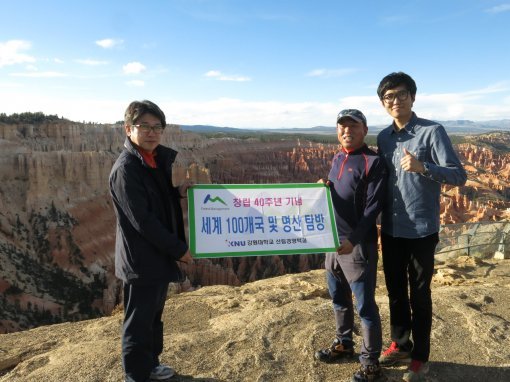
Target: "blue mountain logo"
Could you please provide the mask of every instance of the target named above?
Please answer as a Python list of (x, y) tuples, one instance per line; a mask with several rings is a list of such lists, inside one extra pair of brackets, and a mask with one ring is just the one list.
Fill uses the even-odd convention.
[(226, 206), (228, 205), (221, 199), (221, 198), (217, 196), (213, 198), (210, 194), (207, 194), (207, 195), (204, 200), (203, 204), (205, 204), (209, 202), (214, 203), (219, 202)]

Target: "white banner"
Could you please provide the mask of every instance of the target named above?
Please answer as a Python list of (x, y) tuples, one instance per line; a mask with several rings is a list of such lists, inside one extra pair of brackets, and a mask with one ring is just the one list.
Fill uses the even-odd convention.
[(329, 189), (323, 184), (300, 184), (231, 185), (196, 185), (188, 190), (189, 225), (190, 229), (190, 250), (194, 258), (203, 258), (237, 256), (286, 255), (311, 253), (334, 252), (339, 244)]

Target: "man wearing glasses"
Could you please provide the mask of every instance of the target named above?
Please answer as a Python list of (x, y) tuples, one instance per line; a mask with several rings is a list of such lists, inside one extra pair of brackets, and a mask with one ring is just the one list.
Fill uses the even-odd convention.
[(122, 338), (122, 360), (126, 382), (143, 382), (157, 380), (166, 380), (174, 375), (174, 370), (168, 366), (159, 364), (159, 357), (163, 348), (163, 324), (161, 320), (169, 283), (183, 278), (176, 261), (193, 262), (185, 240), (183, 219), (179, 199), (185, 197), (186, 190), (189, 185), (185, 184), (177, 188), (172, 186), (172, 168), (177, 152), (160, 144), (166, 123), (165, 116), (159, 107), (150, 101), (133, 101), (125, 111), (125, 130), (126, 134), (125, 147), (111, 170), (109, 182), (117, 223), (115, 256), (116, 276), (123, 281), (124, 303), (124, 318)]
[(327, 253), (325, 263), (328, 288), (333, 304), (333, 308), (336, 324), (336, 336), (330, 348), (322, 349), (315, 353), (315, 359), (324, 362), (332, 362), (345, 358), (352, 358), (354, 354), (353, 332), (354, 324), (353, 293), (356, 299), (356, 305), (361, 321), (362, 344), (359, 358), (361, 366), (352, 378), (352, 382), (366, 382), (378, 380), (382, 375), (378, 360), (382, 345), (381, 323), (375, 296), (378, 257), (377, 248), (377, 232), (376, 219), (381, 210), (384, 199), (386, 170), (383, 162), (375, 152), (368, 148), (364, 141), (368, 131), (366, 119), (361, 111), (354, 109), (341, 110), (337, 117), (337, 135), (342, 147), (333, 159), (327, 182), (330, 189), (334, 210), (337, 229), (341, 244), (336, 253)]
[(389, 74), (381, 80), (377, 92), (383, 106), (393, 119), (393, 123), (379, 133), (377, 141), (379, 154), (384, 160), (388, 169), (386, 201), (382, 214), (381, 237), (384, 272), (389, 299), (391, 335), (391, 345), (379, 358), (381, 365), (391, 365), (404, 362), (410, 364), (403, 377), (403, 381), (421, 381), (428, 369), (432, 320), (432, 303), (430, 286), (433, 274), (435, 248), (438, 242), (441, 185), (446, 184), (459, 186), (465, 184), (467, 177), (464, 169), (453, 149), (451, 142), (443, 126), (435, 122), (417, 117), (412, 109), (417, 89), (415, 82), (409, 75), (400, 72)]

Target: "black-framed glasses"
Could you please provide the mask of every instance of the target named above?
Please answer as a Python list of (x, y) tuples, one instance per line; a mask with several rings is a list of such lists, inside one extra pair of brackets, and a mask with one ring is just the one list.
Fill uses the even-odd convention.
[(159, 135), (163, 133), (165, 127), (163, 125), (159, 124), (155, 125), (141, 124), (133, 124), (132, 126), (136, 128), (141, 132), (145, 134), (147, 134), (151, 131)]
[(394, 102), (396, 98), (400, 101), (404, 101), (408, 99), (409, 94), (409, 90), (401, 90), (393, 93), (389, 93), (385, 94), (382, 98), (384, 102), (389, 104)]

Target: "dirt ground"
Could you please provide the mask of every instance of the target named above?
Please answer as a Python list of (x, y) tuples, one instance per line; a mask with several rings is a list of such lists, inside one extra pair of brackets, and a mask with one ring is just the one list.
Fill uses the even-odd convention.
[[(256, 381), (260, 382), (281, 381), (348, 381), (358, 367), (357, 356), (347, 363), (323, 364), (314, 360), (313, 351), (330, 344), (334, 335), (334, 324), (331, 303), (326, 289), (324, 269), (253, 282), (239, 287), (217, 286), (205, 287), (196, 291), (169, 296), (164, 313), (165, 346), (161, 362), (172, 365), (179, 374), (169, 381)], [(510, 260), (479, 260), (464, 256), (436, 264), (433, 288), (434, 311), (430, 370), (426, 380), (431, 382), (454, 381), (510, 381)], [(0, 335), (0, 382), (31, 381), (59, 381), (90, 382), (123, 381), (120, 357), (121, 312), (99, 319), (41, 327), (23, 332)], [(383, 324), (384, 341), (387, 346), (389, 328), (388, 305), (382, 272), (379, 272), (377, 295)], [(384, 369), (386, 381), (400, 381), (405, 367)], [(356, 335), (355, 341), (359, 347), (360, 338)]]

